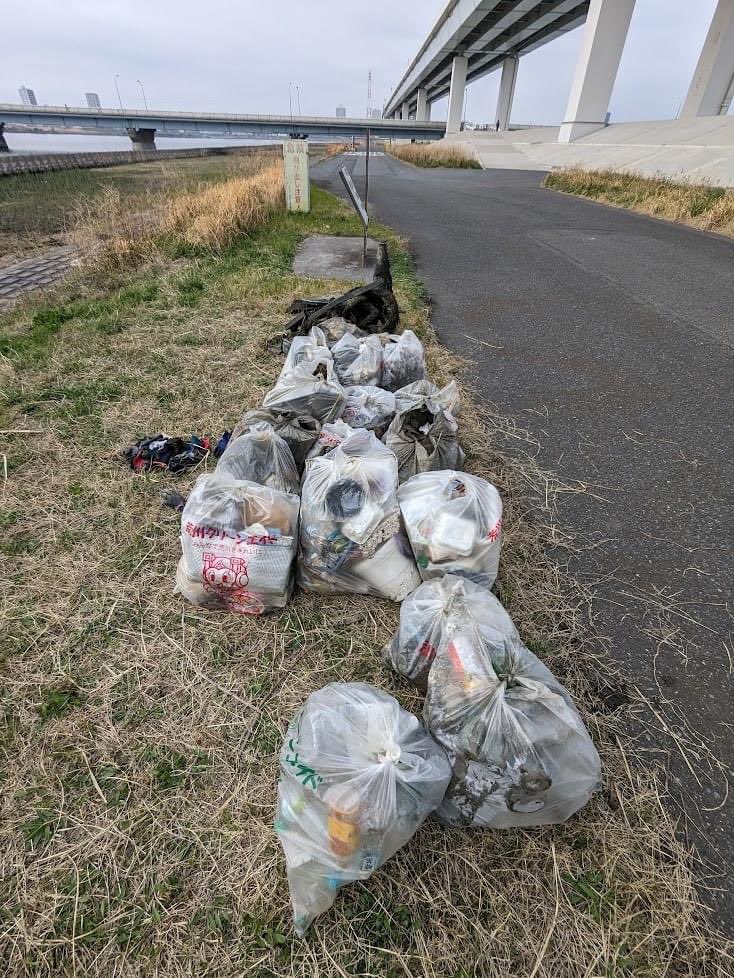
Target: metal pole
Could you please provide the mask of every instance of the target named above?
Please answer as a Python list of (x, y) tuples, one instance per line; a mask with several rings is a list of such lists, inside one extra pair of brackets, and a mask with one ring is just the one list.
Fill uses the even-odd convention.
[(301, 114), (300, 93), (300, 89), (298, 83), (296, 86), (297, 102), (297, 107), (298, 115), (300, 118)]
[[(368, 204), (369, 182), (370, 141), (370, 129), (367, 127), (366, 134), (365, 176), (364, 206), (367, 213)], [(363, 261), (366, 262), (367, 254), (367, 228), (365, 228), (363, 242)]]
[(148, 106), (144, 88), (142, 83), (138, 78), (137, 82), (141, 89), (141, 91), (143, 96), (144, 104), (146, 111), (148, 111)]
[(118, 84), (117, 80), (119, 77), (119, 73), (116, 73), (114, 77), (115, 88), (117, 92), (120, 108), (124, 113), (124, 109), (121, 98)]

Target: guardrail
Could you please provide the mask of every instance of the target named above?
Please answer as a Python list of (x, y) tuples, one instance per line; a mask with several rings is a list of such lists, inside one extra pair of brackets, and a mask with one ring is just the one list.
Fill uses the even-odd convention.
[(117, 151), (84, 153), (0, 155), (0, 177), (18, 174), (29, 174), (74, 169), (107, 167), (172, 159), (240, 154), (249, 155), (262, 153), (282, 155), (281, 145), (270, 146), (258, 146), (186, 149), (176, 150), (157, 150), (153, 152), (135, 151)]

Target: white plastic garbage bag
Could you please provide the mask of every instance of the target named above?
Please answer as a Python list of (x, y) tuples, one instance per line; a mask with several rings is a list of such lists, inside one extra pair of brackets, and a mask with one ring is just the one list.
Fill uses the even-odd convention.
[(346, 333), (331, 349), (337, 374), (341, 383), (346, 387), (351, 385), (376, 386), (380, 384), (382, 371), (383, 349), (379, 337), (374, 335), (361, 339), (356, 338), (350, 333)]
[(383, 659), (392, 668), (422, 690), (426, 689), (428, 673), (439, 648), (443, 647), (452, 636), (470, 625), (484, 641), (501, 647), (505, 640), (519, 641), (519, 636), (511, 618), (496, 597), (483, 586), (452, 573), (423, 582), (401, 605), (399, 626), (391, 640), (383, 649)]
[(396, 391), (405, 386), (426, 377), (425, 359), (423, 345), (412, 330), (406, 330), (401, 334), (388, 336), (382, 352), (383, 359), (382, 374), (380, 385), (387, 390)]
[(422, 578), (426, 580), (448, 573), (461, 575), (491, 589), (497, 575), (501, 549), (502, 503), (497, 489), (482, 478), (458, 471), (442, 470), (418, 474), (399, 487), (398, 498), (406, 529)]
[(340, 887), (352, 881), (367, 879), (415, 834), (422, 822), (440, 803), (452, 772), (444, 751), (433, 742), (413, 715), (402, 709), (393, 697), (365, 683), (333, 683), (312, 694), (290, 724), (281, 752), (277, 812), (275, 827), (284, 850), (296, 932), (302, 936), (316, 916), (331, 908)]
[(453, 766), (453, 777), (437, 816), (449, 825), (501, 828), (522, 827), (563, 822), (587, 802), (600, 783), (601, 768), (599, 756), (568, 692), (517, 637), (505, 637), (503, 641), (487, 636), (470, 620), (443, 638), (429, 671), (423, 721), (433, 736), (446, 748)]
[(210, 609), (223, 609), (233, 613), (258, 615), (285, 606), (292, 591), (294, 558), (296, 553), (299, 506), (298, 496), (263, 487), (252, 482), (234, 480), (215, 472), (198, 478), (182, 512), (181, 531), (182, 556), (177, 569), (176, 590), (193, 603)]
[(271, 411), (262, 409), (254, 409), (245, 413), (232, 432), (233, 439), (248, 431), (255, 425), (262, 422), (268, 422), (280, 437), (284, 439), (291, 451), (298, 471), (302, 471), (306, 455), (318, 437), (321, 426), (317, 419), (307, 414)]
[(393, 393), (374, 386), (353, 385), (345, 388), (345, 404), (342, 419), (353, 428), (362, 428), (375, 431), (378, 438), (382, 435), (394, 417), (396, 408), (396, 399)]
[(305, 362), (310, 363), (332, 361), (333, 357), (328, 347), (324, 331), (318, 326), (313, 326), (308, 334), (293, 336), (280, 376), (290, 371), (299, 364)]
[(399, 479), (401, 483), (421, 472), (445, 469), (462, 469), (465, 461), (465, 455), (459, 444), (458, 426), (452, 412), (443, 405), (454, 402), (458, 405), (458, 395), (449, 389), (450, 385), (442, 391), (429, 381), (424, 380), (410, 384), (396, 392), (396, 413), (383, 439), (387, 447), (394, 452), (398, 460)]
[(303, 482), (298, 574), (299, 583), (306, 589), (324, 593), (349, 592), (378, 595), (399, 602), (420, 584), (420, 577), (401, 527), (396, 495), (397, 483), (396, 457), (367, 430), (357, 429), (337, 447), (326, 455), (310, 462)]
[(284, 439), (277, 434), (268, 422), (259, 422), (252, 425), (247, 432), (236, 438), (231, 438), (216, 467), (217, 474), (238, 481), (250, 481), (283, 492), (297, 494), (300, 490), (300, 480), (291, 451)]
[(302, 362), (280, 376), (274, 387), (264, 398), (262, 407), (274, 411), (310, 415), (322, 423), (334, 420), (341, 415), (344, 404), (344, 391), (338, 380), (331, 362), (318, 360)]

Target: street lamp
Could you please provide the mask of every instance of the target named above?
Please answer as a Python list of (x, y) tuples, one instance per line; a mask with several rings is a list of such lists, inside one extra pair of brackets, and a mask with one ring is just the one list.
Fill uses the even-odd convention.
[(117, 80), (120, 76), (117, 72), (114, 77), (114, 82), (117, 93), (119, 105), (120, 105), (120, 110), (124, 112), (124, 109), (121, 98), (118, 84)]
[(301, 117), (300, 91), (298, 83), (296, 86), (297, 102), (297, 106), (298, 116)]
[(137, 83), (140, 86), (143, 97), (145, 109), (148, 111), (148, 106), (144, 88), (141, 81), (138, 78)]

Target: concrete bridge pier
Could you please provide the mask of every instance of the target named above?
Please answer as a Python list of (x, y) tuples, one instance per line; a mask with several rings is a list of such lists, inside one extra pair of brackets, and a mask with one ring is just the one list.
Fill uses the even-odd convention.
[(157, 148), (155, 142), (156, 129), (152, 128), (127, 128), (127, 132), (133, 144), (133, 150), (143, 152), (155, 152)]
[(719, 0), (686, 97), (680, 112), (680, 118), (693, 118), (703, 116), (727, 115), (734, 93), (734, 0)]
[(431, 106), (427, 99), (427, 91), (424, 87), (417, 90), (417, 100), (416, 119), (420, 121), (426, 121), (430, 120), (431, 110)]
[(513, 55), (503, 60), (496, 114), (500, 130), (504, 131), (509, 129), (511, 112), (515, 89), (519, 60), (518, 55)]
[(0, 152), (9, 152), (9, 148), (4, 135), (4, 125), (6, 124), (0, 122)]
[(454, 56), (452, 63), (446, 130), (446, 134), (458, 132), (461, 130), (468, 63), (468, 59), (464, 56)]

